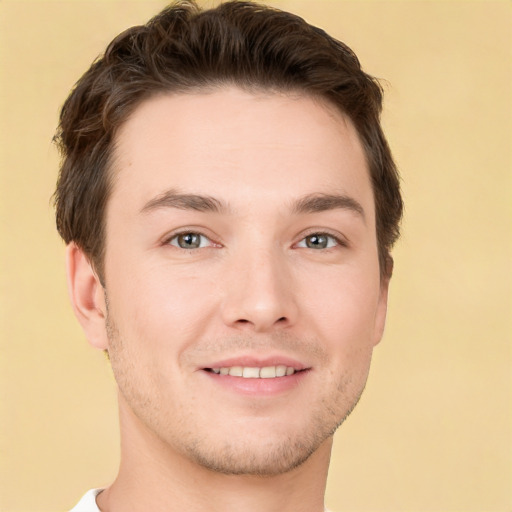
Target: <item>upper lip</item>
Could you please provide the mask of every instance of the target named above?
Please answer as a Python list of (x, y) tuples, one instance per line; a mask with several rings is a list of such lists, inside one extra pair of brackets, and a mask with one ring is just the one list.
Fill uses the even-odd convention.
[(303, 370), (309, 368), (308, 365), (294, 358), (288, 356), (275, 354), (277, 355), (273, 355), (264, 357), (260, 357), (252, 355), (244, 355), (226, 358), (214, 361), (203, 366), (199, 369), (212, 368), (222, 368), (238, 366), (243, 367), (257, 367), (261, 368), (281, 365), (294, 368), (297, 371)]

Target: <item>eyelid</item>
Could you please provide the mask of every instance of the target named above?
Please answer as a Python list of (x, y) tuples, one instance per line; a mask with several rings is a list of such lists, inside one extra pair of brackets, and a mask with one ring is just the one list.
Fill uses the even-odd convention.
[(334, 239), (338, 246), (345, 247), (349, 247), (349, 241), (345, 236), (338, 232), (334, 232), (328, 229), (324, 228), (311, 228), (305, 232), (300, 235), (300, 239), (294, 244), (295, 246), (299, 243), (303, 241), (308, 237), (314, 235), (322, 235)]
[[(196, 250), (205, 248), (211, 246), (212, 244), (211, 240), (207, 237), (202, 234), (190, 232), (191, 233), (185, 233), (176, 235), (170, 238), (168, 244), (179, 249), (186, 250)], [(199, 237), (199, 245), (196, 247), (181, 247), (179, 244), (179, 238), (184, 235), (193, 235)], [(206, 243), (203, 242), (206, 240)]]
[[(191, 226), (189, 227), (179, 228), (163, 236), (160, 243), (162, 245), (167, 245), (178, 248), (183, 251), (190, 250), (198, 251), (198, 249), (202, 249), (210, 247), (222, 247), (221, 243), (215, 240), (213, 236), (205, 233), (206, 229)], [(186, 249), (170, 243), (174, 239), (180, 236), (186, 234), (194, 234), (198, 235), (207, 239), (211, 243), (206, 247), (201, 247), (194, 249)]]
[[(163, 236), (161, 240), (161, 245), (171, 245), (182, 250), (188, 250), (175, 246), (169, 242), (181, 235), (188, 234), (196, 234), (205, 238), (211, 243), (208, 247), (222, 247), (222, 243), (215, 239), (218, 238), (204, 232), (209, 230), (197, 227), (191, 226), (187, 227), (179, 228)], [(295, 246), (309, 236), (316, 235), (323, 235), (333, 239), (341, 247), (349, 247), (349, 241), (343, 234), (324, 228), (312, 228), (300, 234), (300, 238), (292, 245)], [(192, 249), (197, 251), (199, 249)], [(199, 247), (202, 248), (208, 248), (206, 247)]]

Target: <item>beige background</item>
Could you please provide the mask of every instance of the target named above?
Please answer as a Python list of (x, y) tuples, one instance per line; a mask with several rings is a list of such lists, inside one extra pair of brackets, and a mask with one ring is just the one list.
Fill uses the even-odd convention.
[[(362, 402), (337, 435), (327, 494), (328, 506), (341, 511), (512, 512), (511, 343), (511, 135), (511, 2), (505, 1), (351, 1), (290, 0), (273, 3), (296, 12), (348, 43), (358, 54), (366, 70), (388, 81), (384, 123), (402, 175), (407, 208), (402, 240), (395, 253), (396, 271), (392, 284), (389, 322), (384, 340), (376, 349), (371, 376)], [(51, 141), (60, 107), (73, 83), (112, 37), (127, 26), (142, 23), (163, 6), (164, 1), (44, 1), (0, 0), (0, 143), (1, 153), (0, 196), (0, 511), (65, 511), (89, 488), (108, 484), (116, 472), (118, 445), (115, 388), (106, 360), (87, 345), (68, 304), (63, 265), (64, 248), (55, 232), (50, 202), (59, 160)]]

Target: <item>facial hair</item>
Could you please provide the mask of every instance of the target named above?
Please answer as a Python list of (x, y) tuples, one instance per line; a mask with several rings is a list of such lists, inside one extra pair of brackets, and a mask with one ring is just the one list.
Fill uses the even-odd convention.
[[(307, 410), (299, 411), (283, 424), (276, 424), (266, 435), (250, 436), (239, 431), (235, 436), (228, 428), (225, 435), (212, 431), (208, 421), (203, 422), (190, 403), (174, 403), (172, 414), (165, 411), (166, 398), (159, 386), (146, 388), (141, 383), (139, 362), (129, 351), (107, 302), (107, 316), (106, 323), (109, 342), (109, 355), (115, 377), (125, 401), (135, 415), (165, 446), (204, 468), (214, 472), (229, 475), (248, 475), (266, 477), (287, 473), (302, 465), (330, 438), (355, 407), (363, 391), (367, 375), (357, 384), (353, 383), (350, 375), (334, 375), (328, 364), (328, 354), (317, 340), (302, 340), (284, 333), (259, 338), (248, 335), (240, 335), (198, 343), (181, 354), (181, 361), (185, 366), (206, 356), (213, 361), (217, 356), (245, 349), (255, 351), (263, 348), (291, 352), (314, 362), (314, 367), (322, 368), (322, 377), (326, 384), (313, 396)], [(219, 414), (222, 414), (222, 404), (219, 404)], [(226, 417), (224, 424), (232, 419)]]

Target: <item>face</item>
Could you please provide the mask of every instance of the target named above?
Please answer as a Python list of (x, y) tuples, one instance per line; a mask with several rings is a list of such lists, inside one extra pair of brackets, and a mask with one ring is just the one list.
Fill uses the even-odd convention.
[(373, 196), (363, 150), (351, 122), (328, 105), (307, 97), (265, 93), (249, 93), (229, 88), (196, 94), (160, 96), (144, 102), (118, 133), (113, 189), (106, 216), (107, 235), (105, 265), (108, 347), (113, 370), (120, 389), (121, 404), (146, 435), (154, 436), (170, 451), (210, 469), (231, 474), (277, 474), (292, 470), (327, 442), (355, 404), (365, 386), (373, 347), (380, 339), (384, 323), (387, 289), (379, 274)]

